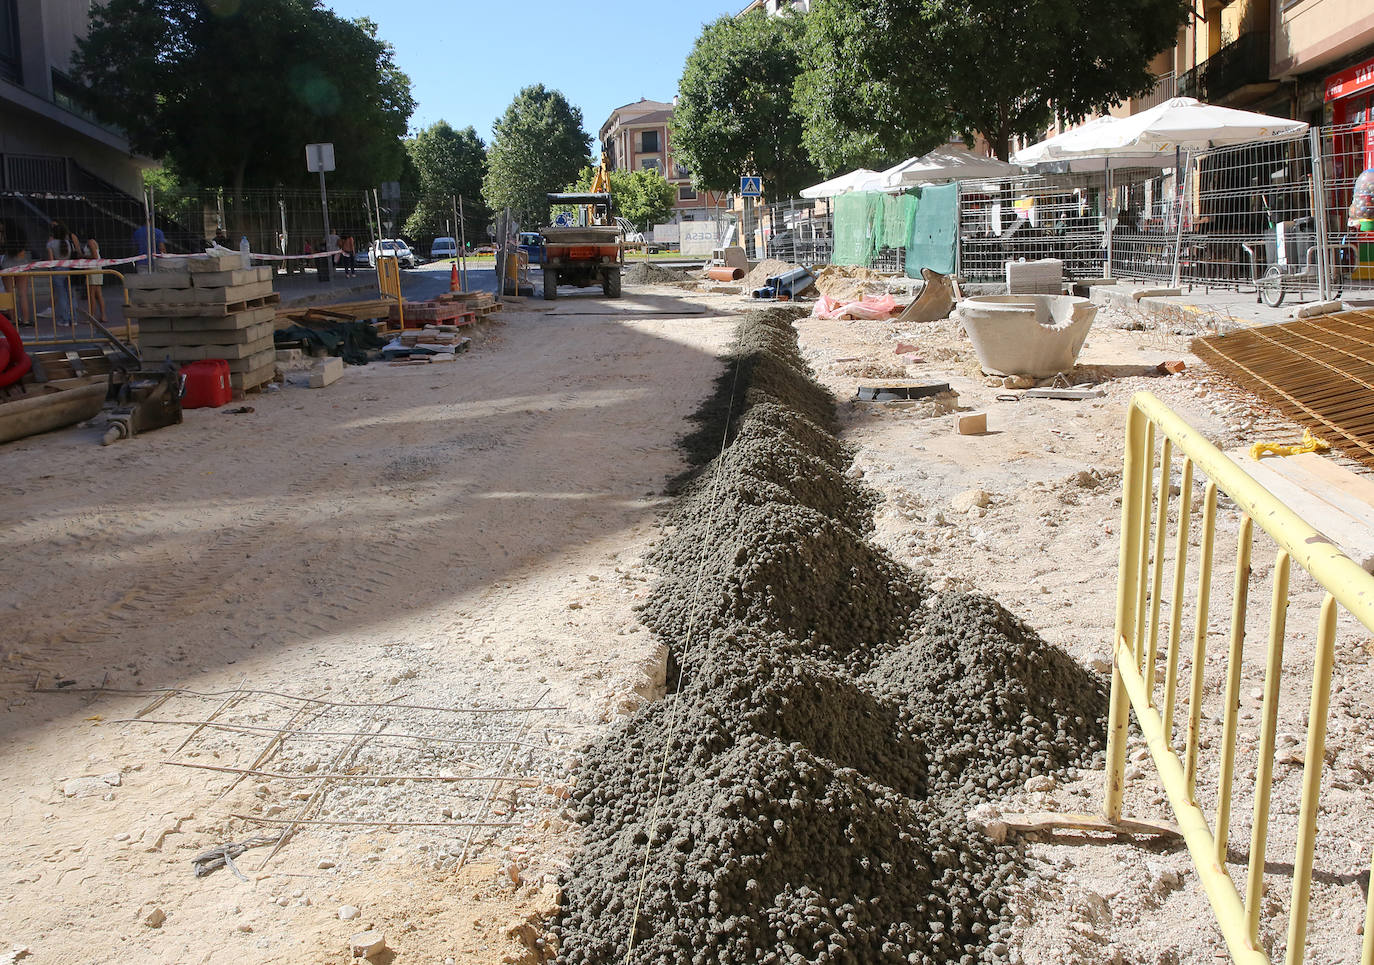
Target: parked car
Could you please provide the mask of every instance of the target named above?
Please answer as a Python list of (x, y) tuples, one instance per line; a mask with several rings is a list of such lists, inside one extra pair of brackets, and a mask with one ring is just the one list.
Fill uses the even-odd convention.
[(432, 241), (430, 256), (431, 260), (449, 259), (456, 258), (458, 251), (456, 239), (451, 237), (437, 237)]
[(382, 239), (371, 246), (368, 253), (369, 266), (375, 268), (379, 256), (395, 256), (402, 267), (415, 268), (419, 263), (418, 259), (403, 239)]
[(527, 254), (529, 264), (538, 265), (543, 263), (544, 255), (544, 241), (542, 235), (538, 232), (521, 232), (518, 237), (518, 248)]

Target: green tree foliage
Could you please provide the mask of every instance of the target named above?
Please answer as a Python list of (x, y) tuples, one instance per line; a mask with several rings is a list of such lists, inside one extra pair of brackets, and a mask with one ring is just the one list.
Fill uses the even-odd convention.
[(797, 105), (807, 122), (806, 148), (826, 172), (862, 165), (877, 166), (928, 151), (954, 134), (986, 136), (998, 158), (1006, 159), (1012, 137), (1037, 137), (1058, 117), (1073, 122), (1129, 97), (1147, 94), (1154, 82), (1147, 65), (1156, 55), (1172, 46), (1187, 15), (1188, 0), (1123, 0), (1108, 4), (1089, 0), (814, 0), (806, 20), (806, 70), (797, 83)]
[(574, 181), (581, 167), (589, 163), (590, 137), (582, 130), (583, 118), (581, 110), (570, 105), (561, 92), (547, 89), (541, 84), (523, 88), (494, 125), (495, 136), (488, 155), (488, 165), (483, 194), (489, 208), (498, 212), (508, 206), (521, 224), (533, 227), (547, 222), (549, 209), (546, 195)]
[(758, 11), (740, 18), (725, 16), (706, 26), (687, 58), (679, 85), (679, 100), (673, 117), (673, 144), (676, 160), (692, 170), (694, 185), (717, 191), (737, 190), (741, 175), (762, 175), (769, 196), (785, 198), (815, 181), (816, 170), (803, 146), (803, 121), (793, 107), (793, 88), (802, 66), (803, 18), (792, 15), (769, 17)]
[(375, 23), (342, 19), (315, 0), (110, 0), (92, 7), (89, 34), (79, 44), (73, 69), (88, 89), (87, 100), (99, 117), (124, 129), (135, 151), (170, 161), (187, 182), (231, 186), (239, 196), (243, 185), (310, 184), (305, 168), (305, 143), (334, 142), (338, 169), (330, 179), (340, 186), (364, 187), (399, 176), (404, 153), (401, 141), (414, 106), (409, 80), (394, 64), (392, 47), (377, 38)]
[(414, 210), (404, 223), (404, 234), (415, 238), (445, 235), (450, 227), (456, 237), (460, 236), (454, 223), (455, 197), (463, 197), (462, 215), (467, 239), (485, 239), (484, 230), (491, 217), (482, 200), (481, 190), (486, 169), (486, 147), (472, 126), (456, 131), (447, 121), (439, 121), (404, 143), (416, 173), (418, 200)]
[[(665, 222), (671, 217), (677, 197), (677, 189), (665, 179), (660, 172), (652, 170), (624, 171), (617, 170), (609, 172), (613, 214), (631, 222), (641, 231), (647, 231), (651, 225)], [(590, 191), (596, 171), (589, 166), (583, 168), (576, 182), (566, 187), (568, 191)]]

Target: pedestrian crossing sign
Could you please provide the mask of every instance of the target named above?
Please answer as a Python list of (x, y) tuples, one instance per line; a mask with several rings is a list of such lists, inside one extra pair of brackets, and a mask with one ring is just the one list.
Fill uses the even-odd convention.
[(762, 197), (762, 178), (758, 176), (742, 176), (740, 180), (740, 194), (744, 197)]

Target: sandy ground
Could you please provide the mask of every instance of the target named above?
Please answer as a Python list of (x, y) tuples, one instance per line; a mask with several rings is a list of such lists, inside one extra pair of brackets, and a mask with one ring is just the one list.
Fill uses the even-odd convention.
[[(344, 961), (351, 934), (379, 928), (399, 961), (538, 962), (538, 923), (558, 898), (553, 880), (576, 836), (559, 810), (582, 743), (610, 719), (658, 692), (663, 656), (634, 618), (664, 481), (682, 465), (673, 443), (706, 390), (743, 299), (663, 288), (612, 303), (569, 297), (510, 313), (454, 364), (356, 369), (329, 390), (288, 389), (254, 398), (252, 415), (190, 411), (186, 425), (101, 450), (91, 429), (59, 433), (0, 448), (7, 583), (1, 592), (5, 846), (0, 856), (0, 942), (27, 945), (34, 962)], [(1177, 331), (1140, 327), (1142, 319), (1104, 310), (1072, 380), (1100, 384), (1104, 397), (1083, 402), (1032, 400), (988, 382), (955, 324), (800, 321), (802, 351), (841, 401), (841, 421), (865, 479), (882, 493), (875, 539), (901, 560), (993, 596), (1089, 667), (1105, 670), (1115, 590), (1123, 413), (1133, 391), (1153, 390), (1219, 445), (1297, 436), (1292, 426), (1258, 413), (1186, 352), (1194, 322)], [(1172, 846), (1029, 838), (1010, 961), (1212, 963), (1223, 949), (1185, 850)], [(1308, 960), (1356, 962), (1370, 851), (1368, 717), (1374, 682), (1374, 641), (1346, 617), (1341, 627)], [(1283, 947), (1315, 608), (1321, 597), (1308, 580), (1294, 577), (1275, 801), (1261, 941)], [(1243, 885), (1273, 551), (1257, 539), (1241, 697), (1242, 731), (1228, 867)], [(1222, 503), (1207, 655), (1200, 799), (1210, 814), (1216, 799), (1215, 749), (1237, 513)], [(270, 846), (241, 856), (242, 882), (224, 868), (196, 879), (189, 860), (207, 848), (266, 830), (231, 813), (263, 818), (511, 824), (503, 828), (303, 828), (263, 867)], [(1040, 784), (989, 810), (1096, 810), (1100, 802), (1101, 771)], [(956, 395), (914, 405), (851, 402), (859, 383), (947, 380)], [(1150, 764), (1132, 743), (1128, 813), (1165, 816)], [(282, 726), (311, 731), (280, 743), (251, 778), (164, 763), (252, 766)], [(197, 690), (149, 709), (149, 694), (80, 693), (103, 683), (108, 688)], [(954, 436), (955, 410), (987, 410), (989, 434)], [(320, 773), (362, 775), (320, 797)], [(455, 776), (505, 774), (519, 779), (490, 788)], [(147, 718), (215, 725), (116, 723), (142, 710)], [(1182, 376), (1153, 374), (1166, 358), (1189, 363)], [(329, 707), (256, 691), (360, 705)], [(1181, 607), (1187, 650), (1194, 613)]]
[[(354, 368), (327, 390), (288, 389), (250, 397), (252, 414), (189, 410), (185, 424), (102, 449), (95, 428), (54, 433), (0, 448), (6, 495), (0, 527), (4, 556), (0, 813), (6, 816), (0, 863), (0, 955), (16, 943), (36, 962), (346, 961), (351, 935), (375, 926), (403, 962), (534, 960), (534, 932), (519, 926), (552, 910), (568, 825), (559, 814), (575, 750), (601, 722), (638, 704), (661, 683), (663, 656), (632, 614), (646, 581), (640, 562), (667, 478), (682, 468), (675, 441), (714, 377), (729, 321), (677, 312), (675, 299), (634, 303), (642, 319), (587, 314), (599, 305), (566, 298), (557, 317), (515, 310), (484, 330), (471, 353), (443, 366)], [(207, 848), (268, 830), (229, 816), (452, 823), (482, 817), (504, 829), (305, 827), (263, 868), (270, 847), (250, 850), (236, 861), (247, 882), (222, 869), (197, 879), (189, 861)], [(101, 684), (110, 689), (186, 688), (212, 697), (175, 696), (143, 716), (172, 722), (210, 718), (230, 729), (115, 723), (149, 706), (150, 696), (82, 693)], [(486, 805), (491, 783), (359, 779), (312, 800), (326, 771), (393, 776), (494, 774), (515, 774)], [(284, 778), (247, 778), (160, 762), (251, 767), (283, 725), (319, 734), (288, 738), (258, 768)], [(448, 741), (341, 737), (384, 728)], [(304, 705), (292, 696), (400, 708)], [(418, 708), (483, 707), (491, 714), (454, 714)], [(539, 701), (553, 712), (514, 713)], [(459, 869), (469, 830), (477, 837)]]

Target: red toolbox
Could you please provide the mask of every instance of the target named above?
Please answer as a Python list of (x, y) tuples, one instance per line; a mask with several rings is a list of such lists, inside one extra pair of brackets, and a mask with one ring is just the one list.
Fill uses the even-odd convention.
[(192, 362), (182, 367), (184, 382), (183, 396), (181, 404), (183, 409), (221, 406), (233, 400), (229, 366), (226, 360), (212, 359)]

